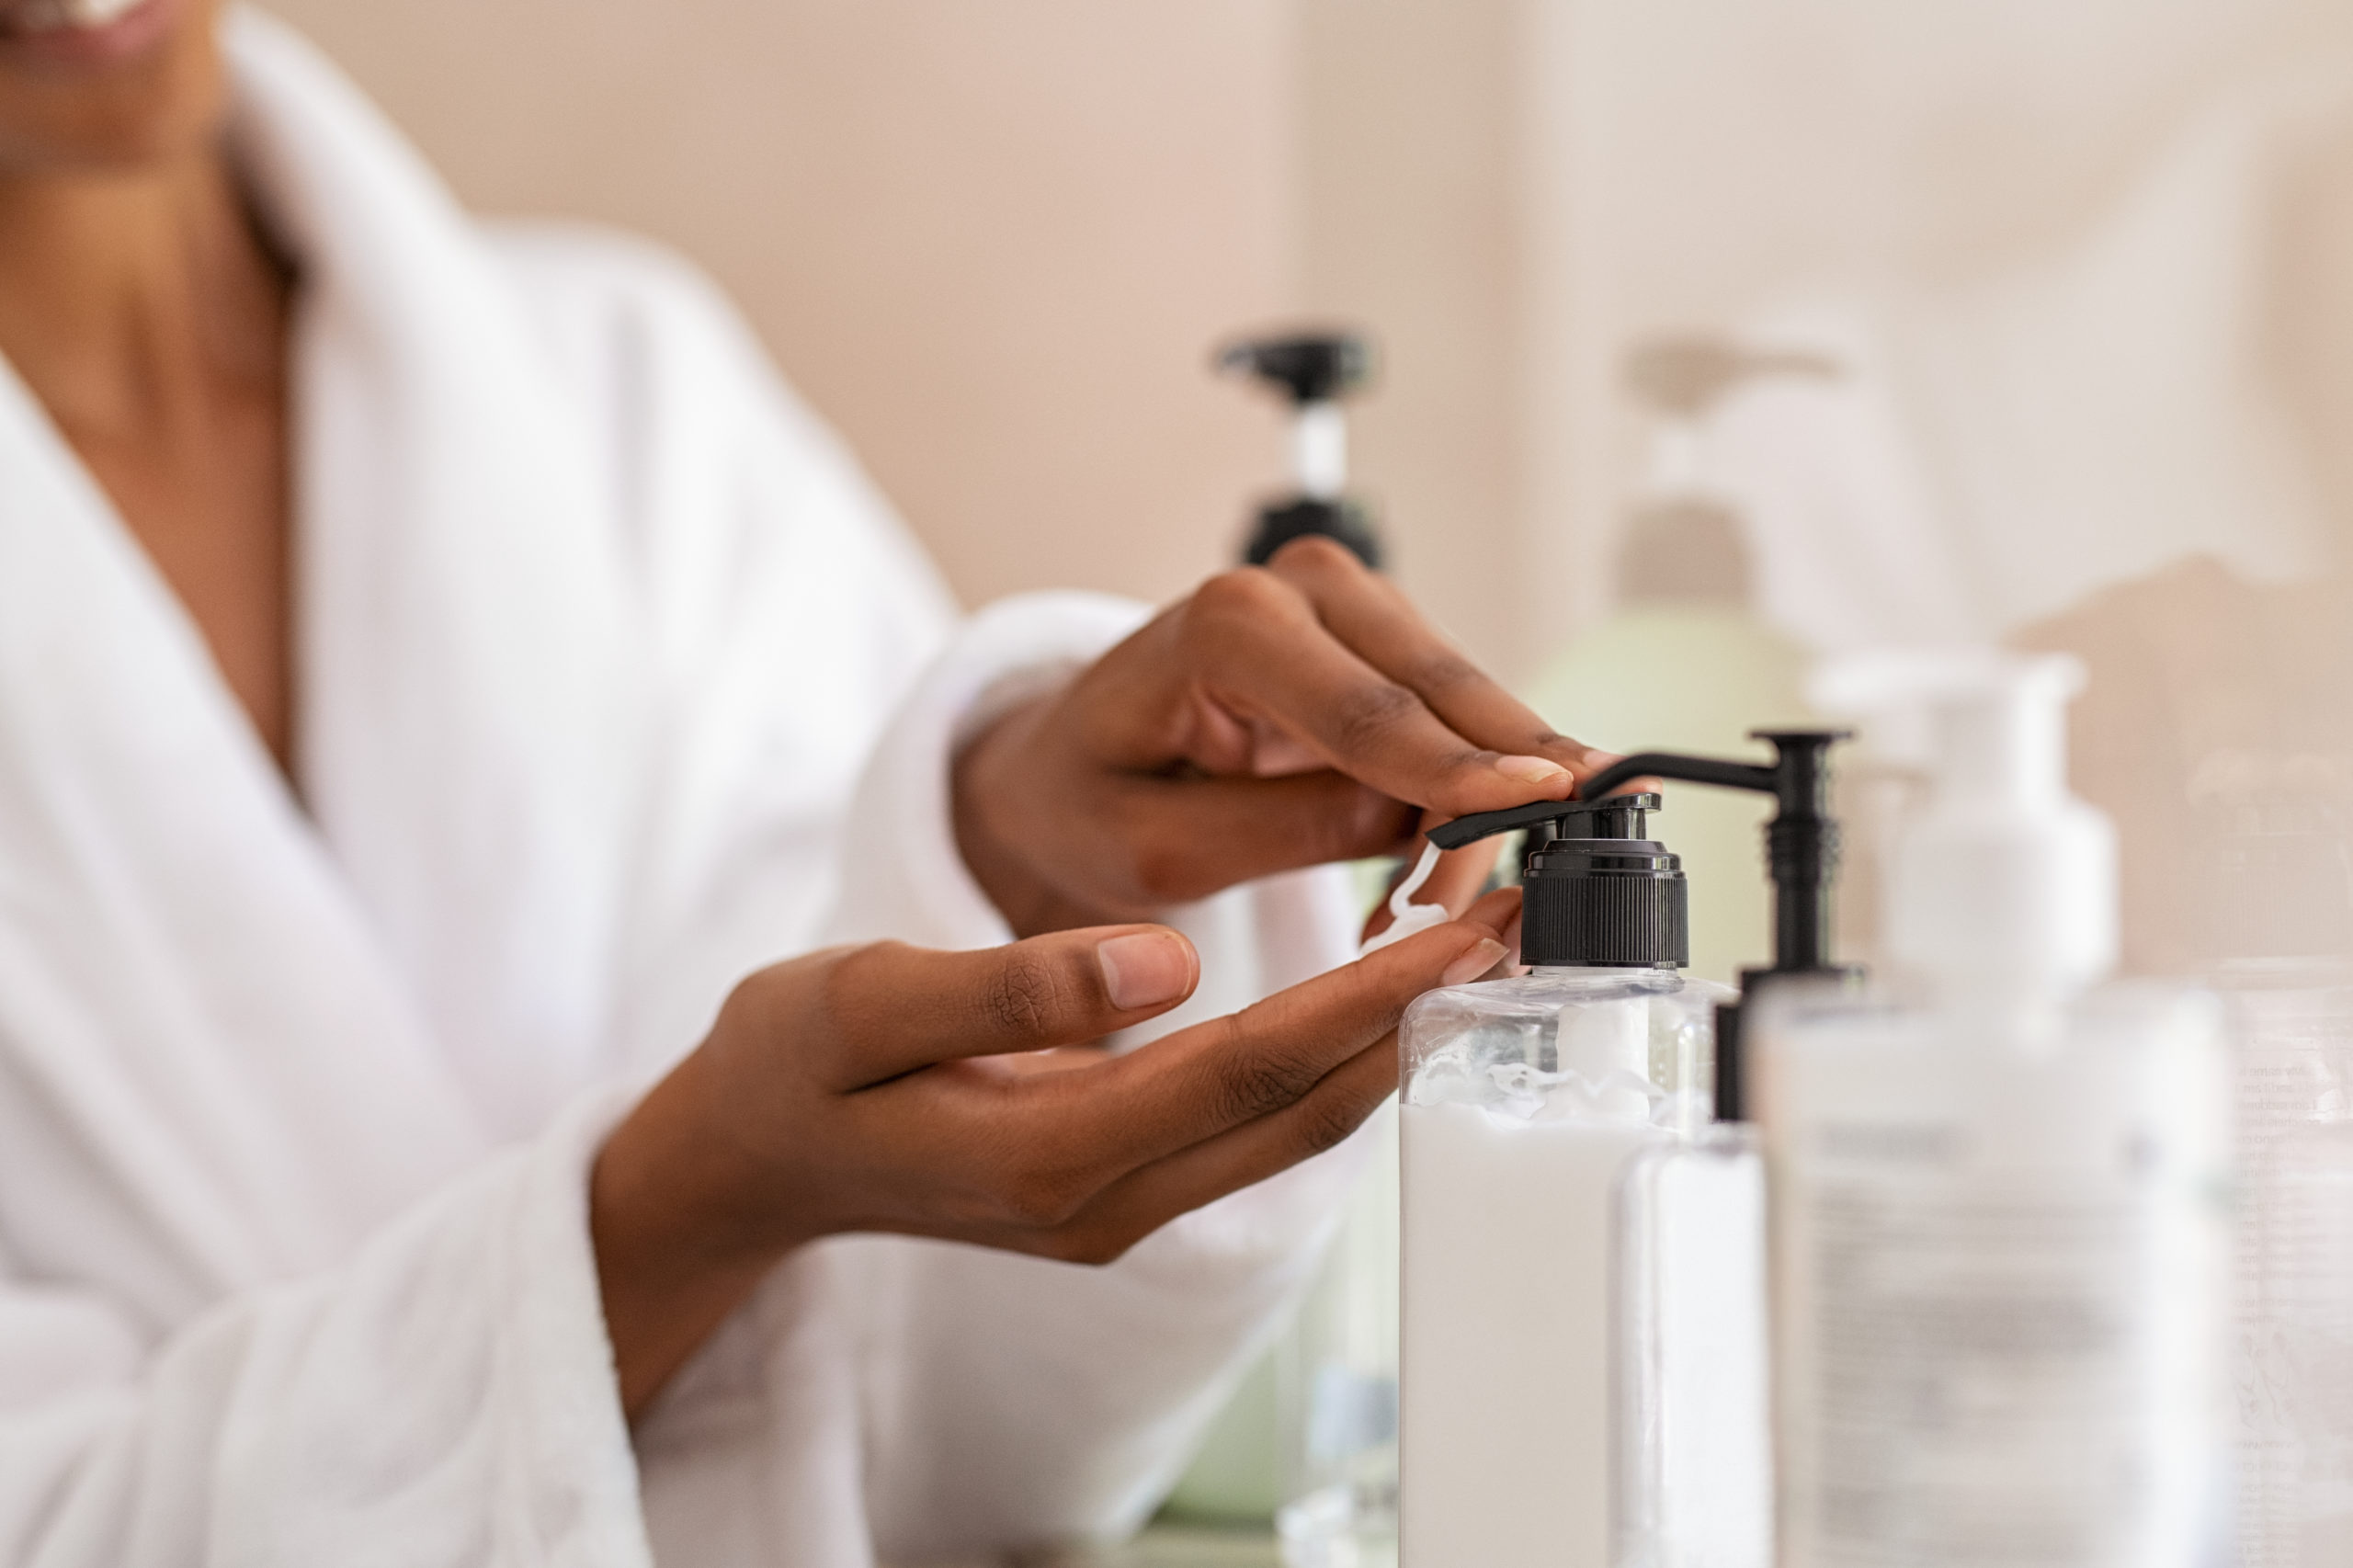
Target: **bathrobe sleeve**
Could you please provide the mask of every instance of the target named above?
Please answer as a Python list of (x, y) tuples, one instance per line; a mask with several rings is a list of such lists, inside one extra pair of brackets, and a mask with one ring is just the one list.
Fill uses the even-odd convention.
[(333, 1270), (228, 1298), (155, 1346), (118, 1302), (96, 1292), (0, 1278), (0, 1563), (11, 1568), (188, 1568), (227, 1562), (259, 1568), (373, 1562), (446, 1568), (488, 1563), (651, 1568), (633, 1457), (615, 1388), (585, 1221), (585, 1165), (624, 1100), (603, 1095), (579, 1103), (538, 1141), (469, 1174), (396, 1221)]

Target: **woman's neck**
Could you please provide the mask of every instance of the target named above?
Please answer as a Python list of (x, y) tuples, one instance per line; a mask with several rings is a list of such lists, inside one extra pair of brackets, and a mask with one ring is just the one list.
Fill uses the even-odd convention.
[[(139, 173), (0, 176), (0, 347), (63, 425), (123, 431), (200, 411), (215, 391), (251, 392), (280, 381), (287, 279), (251, 224), (224, 159), (208, 148)], [(174, 406), (192, 396), (199, 407)]]
[(290, 277), (252, 222), (224, 155), (210, 146), (138, 173), (0, 176), (0, 348), (43, 404), (207, 638), (222, 674), (282, 769), (290, 766), (293, 720), (285, 414)]

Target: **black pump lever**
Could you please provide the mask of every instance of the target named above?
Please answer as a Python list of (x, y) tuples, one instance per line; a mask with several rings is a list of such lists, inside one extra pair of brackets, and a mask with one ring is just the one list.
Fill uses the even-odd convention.
[[(1427, 839), (1441, 849), (1453, 849), (1505, 831), (1542, 828), (1570, 814), (1577, 804), (1608, 797), (1636, 779), (1654, 778), (1770, 794), (1778, 808), (1766, 831), (1768, 867), (1775, 888), (1774, 961), (1768, 970), (1743, 971), (1743, 991), (1750, 995), (1766, 977), (1852, 975), (1829, 962), (1828, 893), (1837, 858), (1837, 829), (1827, 810), (1827, 751), (1847, 732), (1792, 730), (1754, 732), (1751, 737), (1773, 744), (1778, 755), (1771, 765), (1660, 752), (1631, 755), (1584, 781), (1577, 802), (1547, 801), (1465, 816), (1429, 830)], [(1740, 1119), (1744, 1109), (1737, 1007), (1727, 1004), (1719, 1019), (1718, 1109), (1721, 1119)]]
[[(1767, 830), (1768, 862), (1776, 892), (1774, 972), (1809, 972), (1826, 968), (1828, 949), (1828, 884), (1836, 869), (1836, 826), (1828, 814), (1826, 752), (1847, 734), (1845, 731), (1756, 731), (1752, 737), (1774, 744), (1778, 756), (1771, 765), (1651, 751), (1628, 756), (1586, 780), (1578, 794), (1584, 801), (1605, 797), (1638, 778), (1657, 778), (1773, 795), (1778, 812)], [(1564, 816), (1564, 802), (1541, 801), (1524, 806), (1469, 815), (1430, 830), (1428, 839), (1443, 849), (1456, 848), (1498, 833), (1539, 826)]]

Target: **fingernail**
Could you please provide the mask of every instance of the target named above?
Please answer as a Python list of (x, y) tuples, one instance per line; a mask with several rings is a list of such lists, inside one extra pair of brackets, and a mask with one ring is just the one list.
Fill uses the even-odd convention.
[(1166, 933), (1138, 933), (1106, 939), (1097, 946), (1096, 954), (1104, 977), (1107, 994), (1113, 1007), (1124, 1011), (1164, 1005), (1183, 995), (1192, 981), (1192, 965), (1187, 946), (1181, 938)]
[(1531, 783), (1550, 783), (1568, 777), (1568, 769), (1555, 763), (1538, 756), (1506, 755), (1498, 757), (1493, 765), (1495, 770), (1516, 780)]
[(1440, 976), (1440, 985), (1452, 986), (1469, 983), (1491, 969), (1506, 955), (1507, 950), (1502, 943), (1492, 939), (1483, 939), (1451, 962)]

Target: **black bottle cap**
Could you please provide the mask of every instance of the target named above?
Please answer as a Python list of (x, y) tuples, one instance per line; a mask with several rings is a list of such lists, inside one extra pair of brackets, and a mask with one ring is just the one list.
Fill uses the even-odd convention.
[(1532, 966), (1682, 968), (1688, 960), (1688, 886), (1678, 858), (1647, 835), (1646, 813), (1662, 808), (1659, 795), (1641, 792), (1561, 806), (1549, 834), (1532, 835), (1524, 861), (1522, 959)]
[(1369, 567), (1377, 570), (1383, 564), (1381, 545), (1368, 509), (1354, 498), (1343, 497), (1336, 500), (1300, 498), (1270, 503), (1260, 510), (1256, 529), (1245, 551), (1245, 561), (1251, 565), (1266, 565), (1285, 544), (1304, 537), (1328, 537), (1344, 545)]

